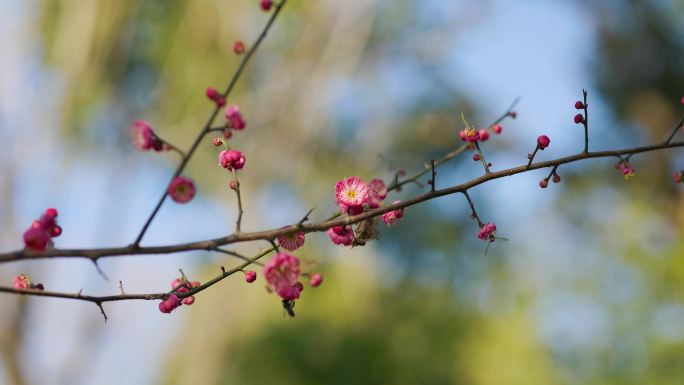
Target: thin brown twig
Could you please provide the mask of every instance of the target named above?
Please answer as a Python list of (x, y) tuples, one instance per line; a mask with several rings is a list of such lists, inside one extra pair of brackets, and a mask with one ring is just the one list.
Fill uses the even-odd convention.
[(99, 296), (85, 295), (80, 292), (76, 293), (45, 291), (30, 289), (19, 289), (11, 287), (0, 286), (0, 292), (31, 296), (59, 298), (91, 302), (97, 305), (106, 321), (108, 318), (102, 305), (103, 303), (108, 302), (130, 300), (163, 300), (173, 293), (181, 299), (194, 295), (212, 286), (231, 275), (241, 271), (246, 267), (257, 262), (261, 258), (275, 250), (273, 248), (269, 248), (255, 255), (254, 257), (246, 259), (244, 263), (230, 270), (221, 267), (221, 274), (199, 286), (191, 289), (183, 293), (173, 291), (161, 293), (135, 294), (125, 294), (121, 288), (122, 294), (117, 295)]

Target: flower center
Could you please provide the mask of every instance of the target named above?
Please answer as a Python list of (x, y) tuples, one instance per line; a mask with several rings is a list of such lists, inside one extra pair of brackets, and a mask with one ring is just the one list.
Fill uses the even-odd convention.
[(350, 198), (355, 198), (356, 196), (356, 192), (353, 190), (348, 190), (347, 193), (347, 197)]

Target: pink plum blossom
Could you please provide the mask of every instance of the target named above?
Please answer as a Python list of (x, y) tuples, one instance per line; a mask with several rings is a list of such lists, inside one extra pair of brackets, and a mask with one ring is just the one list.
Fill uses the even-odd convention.
[[(403, 209), (398, 209), (383, 214), (382, 217), (383, 221), (388, 225), (392, 225), (396, 223), (397, 220), (402, 218), (403, 216)], [(391, 204), (396, 204), (401, 202), (398, 199)]]
[(349, 206), (359, 206), (365, 204), (368, 198), (369, 189), (367, 184), (360, 178), (356, 176), (352, 176), (344, 179), (337, 182), (335, 187), (337, 202)]
[(279, 245), (285, 249), (289, 251), (293, 251), (297, 249), (303, 245), (305, 241), (305, 236), (303, 232), (290, 233), (292, 234), (282, 235), (277, 237)]
[(327, 231), (328, 235), (333, 243), (336, 245), (342, 245), (347, 246), (351, 245), (354, 239), (354, 233), (352, 227), (348, 225), (344, 226), (335, 226), (331, 228)]
[(245, 128), (246, 124), (240, 111), (237, 105), (231, 105), (226, 108), (225, 117), (230, 123), (231, 127), (234, 129), (241, 130)]
[(223, 150), (219, 155), (219, 165), (229, 171), (238, 170), (243, 168), (245, 164), (246, 159), (243, 153), (237, 150)]
[(296, 257), (290, 255), (282, 252), (275, 255), (264, 267), (263, 273), (266, 280), (271, 288), (284, 300), (294, 300), (300, 297), (301, 287), (297, 284), (301, 273), (300, 268), (300, 260)]
[(479, 239), (486, 240), (492, 238), (496, 231), (496, 225), (492, 222), (491, 222), (481, 226), (478, 232), (477, 236)]
[(373, 179), (368, 185), (369, 189), (369, 193), (367, 203), (370, 208), (378, 208), (386, 197), (388, 192), (386, 186), (382, 180), (378, 179)]
[(193, 181), (183, 176), (178, 176), (173, 179), (168, 188), (168, 193), (172, 200), (178, 203), (186, 203), (193, 199), (195, 195), (196, 191)]

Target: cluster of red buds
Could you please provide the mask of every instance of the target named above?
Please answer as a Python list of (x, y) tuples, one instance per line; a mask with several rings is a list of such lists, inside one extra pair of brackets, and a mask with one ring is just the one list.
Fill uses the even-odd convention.
[(31, 227), (24, 232), (23, 237), (25, 247), (32, 250), (41, 251), (45, 250), (51, 242), (52, 238), (57, 237), (62, 234), (62, 229), (56, 222), (56, 218), (58, 214), (57, 210), (53, 208), (48, 208), (44, 213), (39, 220), (35, 220), (32, 224)]

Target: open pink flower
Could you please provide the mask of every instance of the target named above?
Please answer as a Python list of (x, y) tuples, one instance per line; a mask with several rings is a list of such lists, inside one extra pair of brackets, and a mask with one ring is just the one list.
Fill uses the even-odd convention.
[(245, 128), (246, 124), (240, 111), (237, 105), (231, 105), (226, 108), (225, 117), (230, 123), (231, 127), (234, 129), (241, 130)]
[(368, 196), (368, 186), (360, 177), (352, 176), (337, 182), (335, 187), (337, 200), (338, 202), (347, 206), (359, 206), (367, 202)]
[(25, 274), (20, 274), (13, 279), (13, 287), (17, 289), (26, 289), (30, 288), (30, 283), (31, 285), (30, 278)]
[(354, 232), (351, 226), (348, 225), (344, 226), (336, 226), (329, 229), (327, 233), (332, 242), (336, 245), (342, 245), (347, 246), (351, 245), (354, 239)]
[(495, 234), (496, 230), (496, 226), (494, 223), (490, 222), (480, 227), (477, 236), (479, 239), (486, 240), (490, 238)]
[(304, 233), (297, 232), (292, 234), (282, 235), (277, 237), (279, 245), (285, 249), (291, 251), (295, 250), (302, 246), (305, 242), (305, 237)]
[(219, 165), (227, 170), (232, 171), (233, 169), (238, 170), (243, 168), (246, 161), (246, 159), (243, 153), (239, 151), (235, 150), (223, 150), (219, 155)]
[(301, 290), (300, 285), (297, 285), (301, 273), (300, 268), (300, 260), (296, 257), (281, 252), (275, 255), (264, 267), (263, 273), (266, 280), (271, 288), (284, 300), (294, 300), (299, 298)]
[(480, 139), (480, 135), (479, 131), (475, 129), (470, 127), (467, 127), (462, 130), (459, 133), (460, 138), (464, 141), (471, 142), (476, 142)]
[(369, 193), (367, 203), (369, 207), (374, 208), (378, 208), (386, 197), (388, 192), (386, 186), (382, 180), (378, 179), (373, 179), (368, 185), (369, 189)]
[(180, 203), (186, 203), (193, 199), (195, 195), (196, 191), (193, 181), (183, 176), (178, 176), (172, 180), (168, 188), (168, 192), (173, 201)]
[[(388, 225), (392, 225), (396, 223), (397, 220), (402, 218), (403, 216), (403, 209), (398, 209), (383, 214), (382, 217), (383, 221)], [(398, 200), (392, 203), (392, 204), (396, 204), (401, 202)]]

